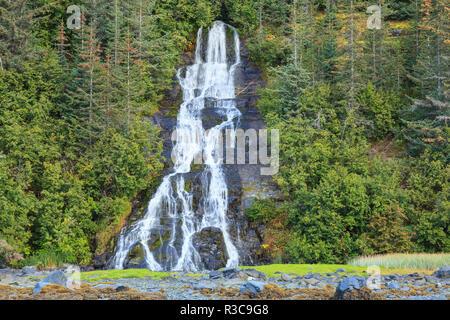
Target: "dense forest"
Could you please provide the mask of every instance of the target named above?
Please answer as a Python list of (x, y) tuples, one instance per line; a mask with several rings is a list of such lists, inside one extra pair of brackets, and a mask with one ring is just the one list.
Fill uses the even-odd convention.
[[(339, 263), (359, 255), (396, 252), (449, 252), (450, 196), (449, 177), (449, 22), (450, 0), (361, 1), (355, 0), (84, 0), (0, 0), (0, 238), (6, 241), (0, 256), (13, 265), (46, 264), (50, 261), (86, 264), (107, 248), (130, 214), (132, 200), (141, 192), (157, 185), (163, 168), (162, 143), (158, 129), (147, 120), (158, 108), (173, 83), (182, 52), (194, 50), (197, 28), (209, 26), (213, 20), (222, 20), (236, 27), (248, 49), (251, 60), (263, 71), (266, 86), (260, 89), (257, 105), (269, 128), (280, 128), (280, 172), (273, 177), (281, 195), (279, 199), (258, 199), (246, 213), (250, 219), (266, 224), (263, 248), (275, 263)], [(80, 26), (73, 27), (71, 17), (78, 12), (72, 5), (80, 7)], [(366, 10), (376, 4), (382, 14)]]

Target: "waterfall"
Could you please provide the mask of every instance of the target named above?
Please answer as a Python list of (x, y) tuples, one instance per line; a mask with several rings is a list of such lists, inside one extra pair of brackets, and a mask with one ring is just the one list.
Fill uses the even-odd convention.
[[(205, 41), (202, 28), (198, 30), (194, 64), (179, 70), (177, 76), (183, 92), (183, 99), (178, 116), (175, 136), (176, 142), (173, 152), (174, 164), (171, 173), (164, 177), (161, 184), (148, 205), (145, 215), (130, 229), (123, 228), (118, 239), (115, 253), (109, 265), (113, 268), (123, 269), (130, 251), (140, 244), (144, 255), (146, 267), (154, 271), (168, 270), (173, 271), (198, 271), (202, 269), (201, 257), (194, 247), (192, 237), (206, 227), (213, 227), (221, 230), (228, 257), (227, 267), (236, 267), (239, 262), (238, 252), (229, 233), (229, 222), (226, 215), (228, 207), (228, 191), (220, 159), (217, 159), (219, 141), (225, 130), (234, 131), (241, 115), (236, 106), (235, 97), (234, 72), (240, 62), (239, 39), (237, 31), (232, 27), (220, 21), (216, 21), (211, 25)], [(194, 160), (203, 157), (203, 168), (200, 191), (186, 190), (186, 174), (190, 173)], [(209, 130), (205, 130), (202, 123), (202, 110), (212, 102), (217, 112), (223, 116), (223, 121)], [(197, 208), (193, 207), (194, 192), (202, 192)], [(229, 30), (234, 37), (226, 37)]]

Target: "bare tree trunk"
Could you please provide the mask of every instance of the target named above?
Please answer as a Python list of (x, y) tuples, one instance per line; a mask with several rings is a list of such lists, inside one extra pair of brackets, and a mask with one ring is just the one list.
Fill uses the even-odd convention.
[(262, 5), (261, 0), (259, 0), (258, 4), (259, 2), (259, 30), (261, 33), (262, 29)]
[(89, 145), (92, 146), (92, 133), (93, 113), (93, 77), (94, 69), (92, 65), (91, 69), (90, 80), (90, 86), (89, 91), (90, 89), (89, 98)]
[[(380, 34), (380, 39), (379, 43), (380, 49), (379, 64), (378, 62), (381, 76), (382, 77), (384, 76), (383, 61), (383, 54), (384, 50), (383, 43), (384, 34), (383, 29), (381, 29)], [(379, 2), (380, 10), (383, 10), (382, 5), (383, 0)], [(381, 15), (381, 25), (383, 25), (383, 15)]]
[(82, 11), (82, 15), (81, 28), (81, 51), (85, 50), (84, 49), (84, 11)]
[[(314, 30), (314, 20), (313, 5), (311, 1), (308, 2), (309, 6), (309, 28), (311, 28), (311, 30)], [(315, 60), (313, 56), (311, 60), (312, 77), (312, 81), (313, 87), (315, 84), (316, 71), (315, 68)], [(314, 35), (314, 34), (312, 32), (311, 37), (312, 39)], [(312, 44), (311, 45), (312, 47)]]
[(0, 67), (3, 72), (4, 68), (3, 70), (3, 64), (1, 56), (0, 59)]
[(376, 42), (375, 44), (376, 39), (375, 34), (375, 30), (373, 30), (372, 33), (372, 53), (373, 57), (372, 62), (373, 66), (372, 76), (373, 74), (373, 81), (375, 85), (376, 75)]
[(138, 34), (139, 40), (139, 51), (140, 55), (142, 51), (142, 18), (143, 20), (142, 14), (143, 16), (142, 9), (142, 0), (140, 0), (139, 3), (139, 36)]
[(131, 112), (130, 107), (130, 52), (128, 49), (127, 56), (127, 130), (129, 133), (130, 123), (130, 116)]
[[(441, 39), (440, 35), (441, 23), (441, 15), (442, 13), (441, 10), (439, 1), (436, 5), (437, 7), (437, 17), (436, 38), (436, 44), (437, 64), (437, 92), (438, 98), (441, 94), (441, 89), (442, 85), (441, 80), (441, 48), (440, 43)], [(445, 7), (444, 10), (445, 12)]]
[(437, 86), (437, 93), (439, 97), (441, 93), (441, 65), (440, 40), (439, 32), (440, 32), (439, 28), (438, 26), (437, 33), (437, 40), (436, 38), (437, 44), (437, 81), (438, 79)]
[(297, 22), (296, 5), (296, 1), (294, 0), (293, 6), (294, 6), (294, 42), (294, 65), (297, 66), (297, 54), (298, 56), (297, 49)]
[(415, 1), (416, 13), (416, 31), (415, 35), (416, 39), (416, 56), (418, 55), (419, 51), (419, 15), (418, 0)]
[(351, 0), (350, 9), (350, 41), (351, 61), (351, 81), (350, 96), (353, 104), (354, 94), (354, 32), (353, 11), (353, 0)]
[(118, 45), (119, 37), (118, 18), (118, 0), (115, 0), (115, 29), (114, 48), (114, 65), (117, 66), (118, 62)]

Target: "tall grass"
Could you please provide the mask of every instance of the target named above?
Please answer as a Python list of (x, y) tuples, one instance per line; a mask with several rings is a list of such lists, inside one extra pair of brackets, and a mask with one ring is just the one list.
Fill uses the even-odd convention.
[(445, 265), (450, 265), (450, 253), (437, 253), (433, 254), (423, 253), (412, 253), (410, 254), (390, 254), (367, 256), (358, 257), (348, 262), (348, 265), (359, 266), (365, 266), (376, 265), (388, 268), (410, 269), (433, 270), (437, 269)]
[(53, 268), (57, 268), (61, 267), (65, 263), (73, 263), (74, 259), (60, 252), (51, 250), (40, 250), (35, 253), (31, 256), (27, 257), (22, 261), (13, 266), (20, 268), (24, 266), (35, 266), (39, 269)]

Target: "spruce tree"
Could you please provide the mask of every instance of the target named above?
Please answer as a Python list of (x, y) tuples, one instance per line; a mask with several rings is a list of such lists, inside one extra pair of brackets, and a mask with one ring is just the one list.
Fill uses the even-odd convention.
[(77, 129), (82, 143), (87, 143), (90, 148), (93, 145), (95, 138), (99, 131), (100, 103), (100, 94), (99, 86), (101, 82), (101, 77), (102, 65), (100, 56), (102, 51), (95, 37), (94, 28), (91, 26), (88, 38), (84, 43), (83, 49), (80, 53), (80, 62), (78, 65), (78, 72), (79, 76), (76, 80), (76, 87), (75, 92), (72, 92), (72, 101), (74, 110), (72, 119), (74, 125)]

